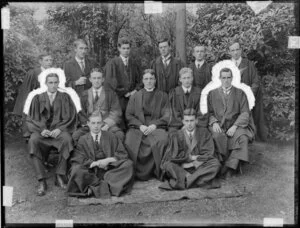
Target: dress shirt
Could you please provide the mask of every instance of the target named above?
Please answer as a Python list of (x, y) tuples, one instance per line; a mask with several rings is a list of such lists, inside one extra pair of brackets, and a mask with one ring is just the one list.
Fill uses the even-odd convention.
[(226, 89), (227, 88), (222, 87), (224, 93), (228, 95), (230, 93), (232, 86), (230, 86), (230, 87)]
[(127, 58), (122, 56), (121, 54), (120, 56), (125, 66), (128, 66), (128, 61), (129, 57), (127, 57)]
[(237, 68), (240, 64), (242, 60), (242, 58), (241, 56), (238, 60), (232, 59), (232, 61), (236, 64)]
[[(51, 93), (47, 91), (48, 96), (51, 104), (52, 106), (52, 103), (55, 99), (57, 92), (53, 93)], [(53, 98), (51, 101), (51, 96)]]
[(147, 92), (151, 92), (156, 88), (154, 87), (151, 89), (144, 88)]
[(191, 132), (187, 130), (186, 131), (189, 137), (190, 141), (191, 143), (194, 135), (194, 131), (196, 130), (194, 130)]
[(93, 95), (95, 100), (97, 94), (98, 94), (98, 98), (99, 98), (102, 90), (102, 86), (98, 89), (94, 89), (93, 87), (92, 91), (93, 89)]
[(96, 140), (96, 135), (98, 135), (97, 141), (99, 145), (100, 143), (101, 135), (101, 131), (97, 134), (96, 134), (92, 132), (91, 133), (91, 134), (93, 138), (94, 143)]
[(82, 70), (83, 72), (85, 67), (85, 63), (84, 59), (80, 59), (75, 56), (75, 60), (77, 61), (79, 65)]
[(200, 61), (197, 61), (196, 59), (195, 64), (198, 69), (202, 67), (201, 66), (204, 64), (204, 60)]
[(41, 66), (41, 70), (42, 72), (47, 69), (45, 69), (45, 68)]
[(166, 66), (169, 65), (171, 57), (171, 54), (169, 54), (169, 55), (165, 57), (163, 56), (162, 55), (162, 60), (165, 65), (166, 63)]
[(191, 87), (187, 88), (183, 86), (182, 87), (182, 88), (185, 94), (188, 93), (192, 92), (191, 91)]

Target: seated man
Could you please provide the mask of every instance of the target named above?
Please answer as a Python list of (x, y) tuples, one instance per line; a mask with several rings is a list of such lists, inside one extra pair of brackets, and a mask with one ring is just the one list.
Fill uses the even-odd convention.
[(197, 121), (195, 109), (186, 109), (183, 113), (183, 128), (170, 136), (170, 142), (163, 158), (161, 166), (163, 179), (168, 180), (158, 187), (169, 190), (174, 189), (185, 189), (193, 187), (200, 187), (213, 188), (220, 187), (219, 183), (215, 178), (220, 168), (220, 164), (217, 158), (214, 157), (214, 144), (210, 133), (206, 127), (202, 127), (196, 128)]
[[(208, 98), (209, 128), (212, 133), (213, 139), (214, 139), (219, 160), (221, 161), (223, 166), (220, 173), (225, 176), (225, 180), (232, 175), (234, 170), (236, 170), (241, 161), (248, 162), (248, 142), (253, 139), (255, 129), (251, 115), (247, 98), (249, 96), (242, 90), (232, 85), (233, 77), (232, 69), (225, 67), (220, 70), (219, 77), (222, 86), (212, 90), (208, 94)], [(239, 75), (239, 70), (235, 66), (236, 71)], [(249, 88), (249, 92), (253, 94)]]
[(154, 176), (160, 179), (160, 162), (168, 142), (168, 136), (165, 130), (170, 120), (170, 114), (167, 94), (155, 88), (156, 78), (155, 80), (154, 70), (148, 69), (144, 71), (143, 80), (144, 88), (134, 94), (130, 99), (127, 108), (126, 113), (129, 129), (126, 135), (125, 144), (129, 154), (134, 163), (136, 179), (147, 180)]
[(70, 172), (70, 176), (67, 191), (71, 196), (94, 196), (98, 198), (106, 198), (112, 196), (119, 196), (133, 185), (133, 164), (131, 160), (127, 159), (128, 155), (121, 141), (113, 134), (107, 131), (103, 131), (101, 130), (103, 123), (101, 113), (95, 112), (89, 116), (88, 124), (90, 132), (79, 138), (77, 146), (72, 155), (71, 160), (72, 166)]
[[(47, 75), (43, 73), (38, 77), (41, 84), (41, 88), (33, 91), (29, 94), (25, 103), (24, 112), (27, 116), (26, 123), (31, 134), (28, 142), (29, 150), (37, 175), (39, 182), (37, 193), (40, 196), (45, 194), (47, 187), (45, 171), (43, 164), (47, 159), (50, 149), (53, 147), (57, 148), (59, 154), (59, 158), (56, 170), (56, 179), (55, 183), (64, 189), (66, 188), (65, 180), (67, 169), (67, 161), (70, 153), (73, 149), (72, 139), (70, 134), (76, 129), (76, 108), (73, 102), (75, 100), (66, 92), (62, 92), (58, 91), (58, 87), (59, 83), (63, 88), (65, 83), (59, 80), (63, 77), (53, 73)], [(74, 92), (73, 97), (76, 96), (75, 90)], [(54, 68), (44, 71), (47, 72)], [(41, 78), (42, 75), (46, 77)], [(46, 87), (43, 86), (45, 82)]]
[(122, 114), (121, 108), (119, 104), (118, 98), (116, 94), (113, 90), (106, 86), (102, 86), (104, 82), (103, 73), (98, 69), (96, 68), (92, 70), (89, 80), (92, 84), (92, 88), (84, 91), (81, 95), (81, 102), (82, 110), (79, 114), (79, 119), (81, 127), (73, 133), (72, 137), (75, 143), (76, 144), (80, 136), (81, 136), (89, 132), (88, 126), (86, 124), (88, 120), (88, 116), (95, 111), (101, 112), (103, 119), (104, 124), (101, 130), (105, 131), (109, 131), (113, 133), (123, 142), (124, 138), (124, 133), (117, 125), (120, 121)]
[[(169, 93), (170, 104), (172, 111), (172, 118), (171, 122), (169, 126), (169, 132), (177, 131), (182, 128), (183, 124), (182, 119), (183, 121), (183, 110), (190, 108), (195, 109), (196, 113), (199, 113), (199, 106), (201, 93), (201, 89), (197, 87), (193, 86), (193, 71), (189, 68), (182, 68), (179, 72), (179, 81), (181, 82), (181, 86), (178, 86), (173, 90)], [(207, 126), (207, 116), (199, 116), (200, 119), (201, 117), (201, 121), (197, 123)]]

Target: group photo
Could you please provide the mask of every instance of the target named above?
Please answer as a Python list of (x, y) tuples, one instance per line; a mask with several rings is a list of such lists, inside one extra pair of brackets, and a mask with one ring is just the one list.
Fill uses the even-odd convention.
[(2, 186), (4, 190), (3, 197), (9, 204), (3, 207), (2, 222), (4, 226), (43, 224), (61, 226), (81, 224), (186, 225), (213, 226), (218, 225), (295, 225), (298, 220), (298, 144), (296, 100), (296, 79), (299, 73), (299, 48), (291, 41), (299, 32), (298, 3), (250, 2), (235, 3), (165, 3), (159, 2), (125, 3), (8, 3), (5, 7), (9, 11), (8, 28), (3, 29), (4, 99), (3, 105), (2, 178)]

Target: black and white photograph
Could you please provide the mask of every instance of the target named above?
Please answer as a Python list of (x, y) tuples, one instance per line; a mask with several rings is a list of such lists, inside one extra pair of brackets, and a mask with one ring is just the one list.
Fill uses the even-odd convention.
[(300, 46), (299, 23), (299, 1), (248, 1), (176, 2), (142, 1), (134, 2), (15, 2), (1, 3), (1, 23), (3, 42), (2, 116), (1, 127), (1, 227), (22, 227), (41, 226), (70, 227), (96, 225), (173, 226), (295, 226), (299, 221), (298, 202), (298, 144), (299, 140), (298, 129), (299, 50)]

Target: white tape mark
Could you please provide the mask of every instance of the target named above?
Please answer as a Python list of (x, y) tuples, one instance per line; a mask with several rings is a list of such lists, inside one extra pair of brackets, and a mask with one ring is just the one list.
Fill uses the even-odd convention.
[(288, 48), (291, 49), (300, 49), (300, 36), (289, 36), (288, 44)]
[(13, 202), (13, 187), (9, 186), (3, 186), (3, 206), (11, 207)]
[(145, 14), (149, 14), (162, 13), (163, 9), (162, 11), (162, 2), (146, 1), (144, 3), (144, 8)]
[(7, 7), (5, 7), (1, 9), (1, 28), (4, 29), (9, 29), (10, 27), (10, 9)]
[(246, 2), (251, 8), (254, 12), (256, 14), (257, 14), (267, 7), (268, 5), (272, 3), (272, 1), (246, 1)]
[(283, 219), (281, 218), (264, 218), (263, 225), (265, 227), (283, 227)]
[(56, 222), (56, 227), (73, 227), (73, 220), (56, 220), (56, 221), (55, 224)]

